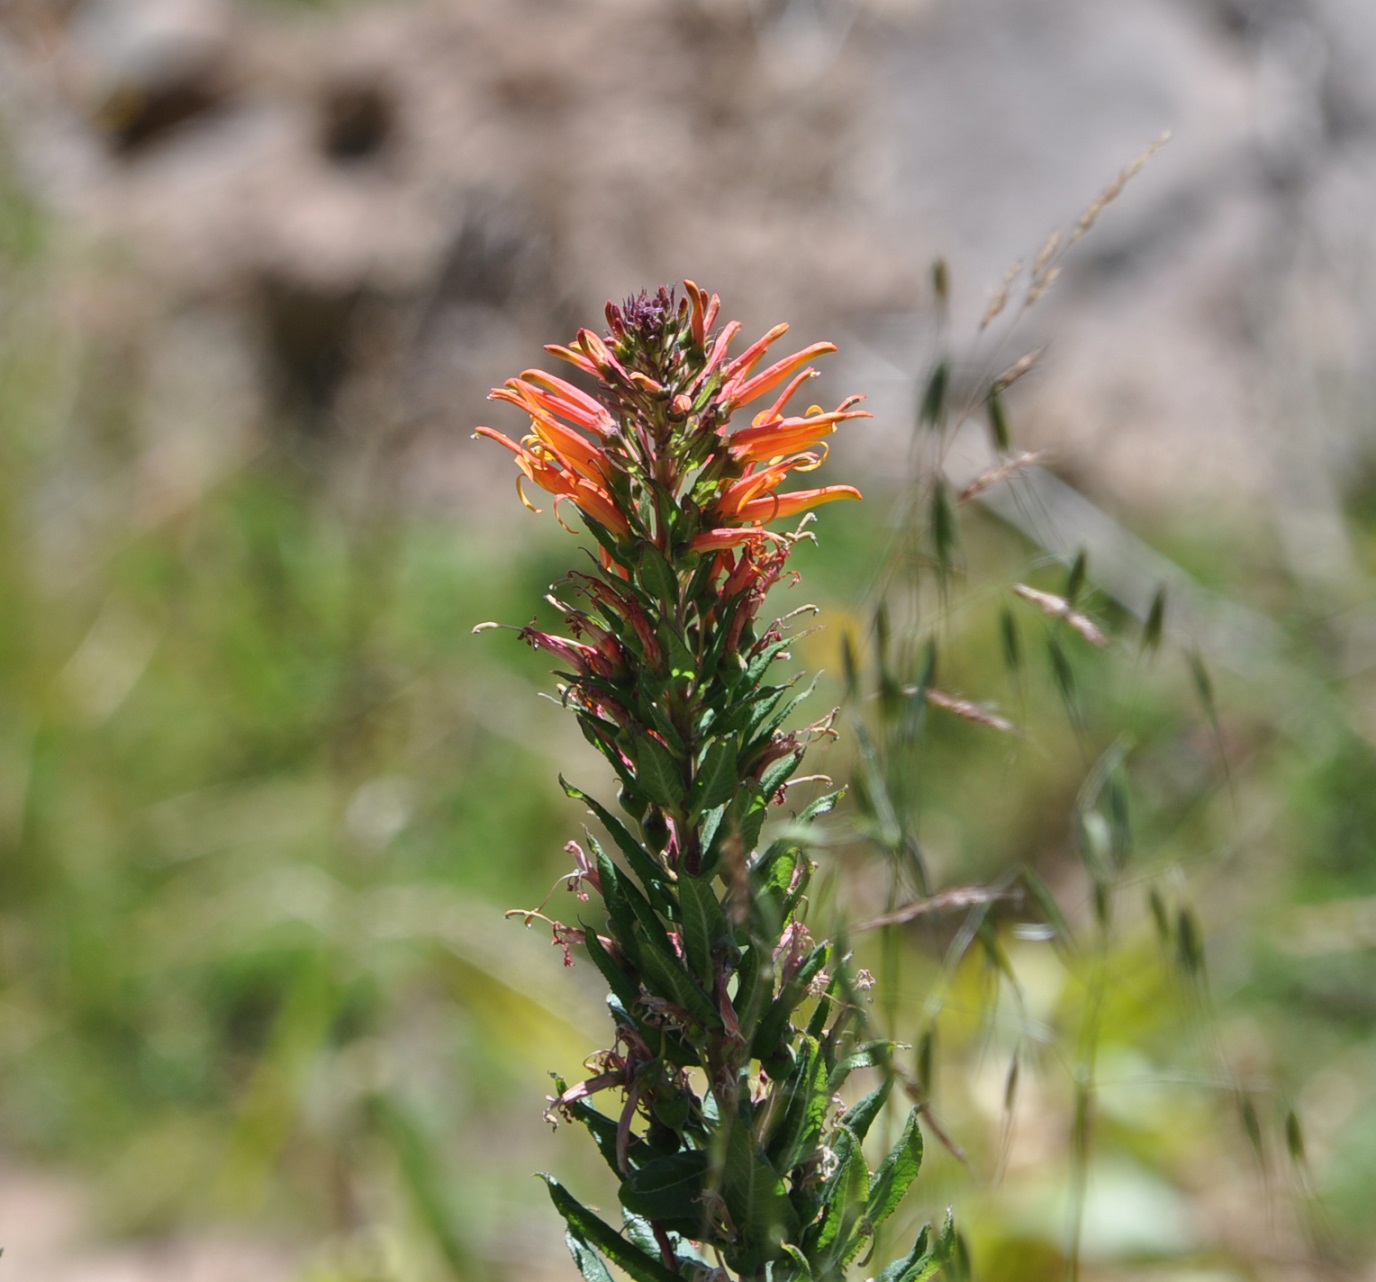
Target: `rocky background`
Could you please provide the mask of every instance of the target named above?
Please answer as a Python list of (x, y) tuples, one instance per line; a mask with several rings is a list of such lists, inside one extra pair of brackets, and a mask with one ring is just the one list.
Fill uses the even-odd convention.
[(1358, 0), (875, 0), (711, 0), (390, 4), (314, 8), (204, 0), (9, 1), (0, 53), (0, 102), (14, 177), (66, 221), (74, 253), (101, 263), (100, 288), (72, 301), (84, 324), (124, 349), (153, 403), (149, 426), (194, 472), (225, 466), (265, 424), (289, 420), (306, 433), (364, 436), (407, 458), (411, 490), (465, 498), (484, 492), (499, 461), (469, 457), (461, 444), (495, 372), (528, 364), (538, 343), (599, 315), (602, 299), (687, 274), (708, 283), (753, 327), (787, 314), (803, 332), (859, 335), (872, 359), (856, 372), (898, 431), (911, 419), (912, 385), (932, 356), (927, 266), (945, 255), (955, 282), (949, 340), (960, 355), (1005, 271), (1076, 216), (1163, 129), (1175, 136), (1068, 259), (1060, 280), (1022, 325), (1015, 346), (1053, 346), (1022, 411), (1030, 437), (1115, 500), (1135, 507), (1284, 505), (1298, 556), (1342, 559), (1341, 540), (1324, 523), (1338, 478), (1365, 461), (1373, 266), (1370, 214), (1376, 194), (1376, 15)]
[[(1352, 610), (1339, 643), (1368, 664), (1373, 632), (1343, 506), (1376, 476), (1372, 362), (1376, 320), (1376, 8), (1362, 0), (462, 0), (324, 4), (214, 0), (0, 0), (0, 182), (42, 209), (56, 248), (41, 280), (7, 276), (0, 308), (22, 320), (33, 288), (55, 300), (66, 347), (97, 363), (130, 410), (115, 423), (77, 387), (60, 414), (95, 443), (47, 481), (33, 554), (45, 581), (74, 584), (110, 540), (172, 519), (272, 445), (349, 501), (425, 507), (449, 515), (460, 538), (517, 520), (506, 457), (468, 441), (492, 383), (538, 360), (539, 347), (600, 319), (602, 300), (691, 275), (754, 331), (787, 317), (801, 338), (839, 341), (826, 393), (868, 389), (877, 421), (841, 447), (875, 487), (902, 477), (920, 391), (939, 352), (953, 353), (957, 386), (971, 388), (1032, 349), (1043, 354), (1014, 397), (1019, 443), (1043, 450), (1061, 483), (1030, 532), (1055, 553), (1083, 538), (1122, 550), (1124, 601), (1166, 576), (1123, 529), (1273, 527), (1284, 566)], [(194, 1237), (157, 1249), (92, 1247), (80, 1189), (3, 1170), (0, 1233), (29, 1276), (88, 1281), (296, 1277), (290, 1251)], [(1026, 267), (996, 323), (979, 328), (1010, 267), (1032, 263), (1053, 231), (1068, 241), (1082, 213), (1166, 129), (1173, 137), (1099, 215), (1042, 298), (1026, 306)], [(1231, 617), (1239, 653), (1271, 644), (1259, 619)], [(950, 264), (950, 306), (933, 296), (931, 264)]]

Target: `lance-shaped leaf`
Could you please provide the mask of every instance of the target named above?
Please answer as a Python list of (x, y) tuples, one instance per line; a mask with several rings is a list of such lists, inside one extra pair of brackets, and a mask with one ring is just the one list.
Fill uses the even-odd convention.
[(733, 799), (728, 805), (721, 821), (717, 827), (704, 864), (703, 875), (708, 875), (716, 866), (724, 847), (730, 842), (738, 843), (741, 854), (747, 854), (755, 848), (766, 815), (767, 799), (753, 780), (743, 780)]
[(830, 1073), (828, 1081), (828, 1090), (834, 1093), (839, 1090), (852, 1072), (865, 1068), (888, 1065), (897, 1043), (881, 1040), (875, 1040), (859, 1046), (837, 1063)]
[[(619, 1177), (623, 1174), (619, 1165), (617, 1152), (618, 1126), (617, 1122), (590, 1105), (586, 1100), (579, 1100), (568, 1106), (568, 1110), (576, 1120), (586, 1126), (602, 1156), (614, 1173)], [(632, 1137), (627, 1152), (631, 1161), (638, 1162), (654, 1156), (652, 1151), (644, 1140)], [(563, 1079), (556, 1078), (556, 1085), (561, 1094), (567, 1089)]]
[(720, 1018), (715, 1006), (677, 957), (647, 937), (641, 928), (638, 935), (643, 977), (647, 986), (653, 989), (655, 994), (681, 1008), (709, 1029), (720, 1029)]
[(551, 1176), (545, 1173), (544, 1178), (556, 1208), (564, 1218), (569, 1232), (580, 1242), (596, 1250), (628, 1274), (637, 1282), (681, 1282), (677, 1274), (673, 1273), (659, 1260), (652, 1257), (624, 1237), (594, 1213), (575, 1199)]
[(731, 929), (710, 884), (701, 878), (684, 875), (679, 880), (679, 891), (682, 931), (685, 951), (696, 978), (708, 990), (712, 989), (714, 976), (713, 949), (722, 940), (731, 934)]
[(707, 748), (699, 765), (692, 789), (692, 803), (694, 812), (699, 813), (730, 801), (739, 785), (736, 744), (733, 738), (717, 739)]
[(679, 586), (677, 577), (670, 563), (658, 548), (648, 542), (640, 546), (638, 558), (639, 581), (647, 592), (660, 603), (676, 606), (679, 598)]
[(614, 1282), (611, 1274), (602, 1258), (594, 1248), (570, 1229), (566, 1229), (565, 1242), (584, 1282)]
[(814, 677), (807, 687), (789, 699), (777, 699), (773, 705), (760, 709), (752, 719), (749, 728), (749, 735), (752, 741), (764, 741), (778, 729), (797, 706), (813, 693), (819, 681), (819, 677)]
[(668, 878), (666, 871), (641, 843), (636, 840), (622, 822), (597, 800), (568, 782), (560, 775), (560, 782), (567, 796), (586, 804), (606, 830), (647, 892), (653, 894)]
[(816, 1038), (805, 1037), (792, 1073), (788, 1079), (784, 1089), (787, 1105), (770, 1139), (768, 1154), (777, 1170), (786, 1173), (813, 1154), (820, 1138), (830, 1102), (825, 1061)]
[(759, 945), (752, 944), (744, 951), (737, 969), (737, 987), (733, 1003), (742, 1037), (748, 1040), (752, 1037), (768, 1005), (772, 991), (770, 980), (773, 972), (763, 964)]
[(636, 765), (636, 777), (640, 790), (650, 801), (672, 810), (678, 809), (684, 801), (685, 787), (682, 771), (678, 762), (666, 746), (655, 736), (643, 732), (632, 747)]
[(864, 1097), (854, 1106), (846, 1111), (840, 1120), (841, 1125), (858, 1139), (862, 1141), (866, 1136), (870, 1127), (882, 1110), (887, 1101), (892, 1089), (893, 1079), (887, 1076), (878, 1088)]
[(641, 961), (635, 935), (635, 927), (638, 917), (633, 904), (633, 897), (639, 897), (639, 892), (622, 878), (621, 873), (599, 845), (592, 848), (598, 869), (601, 893), (608, 912), (610, 934), (619, 945), (631, 964), (638, 967)]
[(779, 1256), (783, 1242), (796, 1238), (798, 1227), (796, 1214), (788, 1198), (785, 1183), (763, 1153), (757, 1149), (750, 1126), (739, 1115), (731, 1123), (722, 1173), (722, 1190), (729, 1213), (742, 1235), (744, 1251), (735, 1268), (743, 1274), (755, 1272), (760, 1265)]
[(757, 654), (749, 660), (738, 685), (748, 691), (758, 685), (769, 665), (793, 643), (793, 638), (785, 638), (768, 644)]
[(694, 1237), (701, 1236), (704, 1222), (703, 1199), (709, 1167), (706, 1152), (687, 1150), (672, 1155), (653, 1157), (624, 1178), (620, 1190), (620, 1201), (625, 1210), (649, 1220), (659, 1222), (666, 1228)]
[(754, 897), (753, 909), (757, 928), (764, 936), (774, 937), (779, 934), (804, 891), (810, 875), (810, 865), (797, 843), (781, 840), (772, 844), (751, 870), (751, 880)]
[(918, 1123), (918, 1110), (914, 1108), (899, 1140), (871, 1177), (869, 1193), (869, 1213), (872, 1221), (877, 1227), (894, 1211), (920, 1170), (923, 1152), (923, 1142)]
[(830, 1262), (840, 1258), (846, 1251), (867, 1211), (869, 1174), (859, 1140), (843, 1127), (836, 1132), (831, 1145), (836, 1164), (822, 1191), (822, 1216), (805, 1234), (805, 1245), (814, 1258)]
[(806, 994), (809, 985), (825, 964), (830, 954), (830, 944), (823, 943), (812, 950), (803, 962), (794, 978), (784, 985), (765, 1015), (752, 1041), (751, 1054), (762, 1061), (772, 1060), (781, 1053), (790, 1017)]
[(588, 955), (606, 980), (613, 993), (628, 1011), (633, 1008), (640, 995), (640, 987), (638, 981), (619, 966), (602, 944), (595, 930), (580, 921), (584, 934), (584, 945)]
[(796, 822), (800, 824), (807, 824), (816, 818), (833, 810), (840, 799), (844, 797), (847, 790), (843, 788), (817, 798), (806, 807), (798, 816)]
[(769, 765), (760, 778), (760, 788), (765, 798), (773, 799), (779, 790), (796, 771), (801, 764), (803, 753), (801, 747), (790, 750), (785, 756)]
[(949, 1212), (935, 1242), (932, 1241), (932, 1225), (924, 1224), (912, 1249), (900, 1260), (895, 1260), (874, 1282), (925, 1282), (954, 1256), (956, 1248), (955, 1221)]

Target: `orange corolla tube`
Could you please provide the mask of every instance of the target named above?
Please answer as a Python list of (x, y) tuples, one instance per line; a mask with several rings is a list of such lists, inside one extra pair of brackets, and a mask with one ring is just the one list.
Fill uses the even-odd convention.
[(723, 390), (723, 400), (732, 409), (748, 403), (771, 390), (790, 375), (804, 366), (816, 356), (838, 350), (834, 344), (829, 342), (818, 342), (774, 364), (755, 377), (746, 379), (743, 374), (736, 377), (741, 381), (731, 380)]
[(605, 438), (615, 425), (615, 420), (605, 406), (570, 383), (540, 370), (530, 369), (523, 372), (519, 379), (509, 380), (507, 386), (520, 391), (550, 413), (559, 415), (583, 429)]
[(689, 542), (688, 550), (696, 553), (714, 552), (764, 540), (770, 540), (781, 543), (785, 541), (782, 536), (755, 527), (745, 528), (731, 528), (723, 527), (704, 531)]
[(742, 522), (759, 523), (788, 518), (823, 503), (843, 499), (861, 499), (862, 495), (855, 487), (846, 485), (834, 485), (815, 489), (796, 491), (782, 496), (773, 494), (753, 499), (741, 505), (734, 517)]
[(821, 441), (833, 432), (837, 423), (851, 419), (872, 417), (867, 411), (852, 410), (847, 407), (856, 402), (853, 398), (834, 411), (822, 414), (766, 420), (732, 433), (727, 442), (735, 459), (746, 462), (766, 461), (802, 450)]
[(629, 523), (606, 491), (592, 480), (580, 474), (556, 454), (553, 461), (514, 441), (490, 427), (480, 426), (474, 432), (475, 436), (487, 436), (515, 453), (518, 466), (527, 478), (558, 498), (567, 498), (588, 516), (596, 520), (619, 537), (630, 533)]

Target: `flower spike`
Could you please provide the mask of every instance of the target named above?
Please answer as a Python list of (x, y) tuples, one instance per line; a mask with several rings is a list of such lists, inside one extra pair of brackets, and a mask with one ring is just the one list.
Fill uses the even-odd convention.
[[(580, 901), (600, 896), (599, 927), (563, 924), (539, 908), (516, 916), (547, 924), (568, 965), (585, 956), (607, 981), (615, 1030), (610, 1047), (589, 1058), (581, 1082), (556, 1081), (548, 1115), (586, 1124), (619, 1177), (625, 1222), (642, 1228), (623, 1237), (550, 1179), (582, 1271), (604, 1276), (599, 1250), (636, 1278), (698, 1278), (708, 1258), (719, 1282), (770, 1277), (838, 1282), (903, 1190), (868, 1199), (868, 1188), (888, 1170), (916, 1170), (920, 1149), (915, 1113), (892, 1157), (867, 1181), (857, 1131), (833, 1120), (833, 1093), (850, 1065), (871, 1054), (843, 952), (812, 937), (803, 922), (811, 864), (800, 841), (772, 842), (761, 834), (769, 806), (790, 801), (808, 743), (834, 734), (831, 717), (791, 730), (789, 682), (769, 675), (784, 660), (796, 611), (761, 624), (769, 591), (783, 579), (814, 507), (861, 494), (849, 484), (785, 491), (792, 474), (817, 471), (829, 458), (827, 438), (843, 423), (868, 416), (849, 398), (832, 411), (784, 412), (832, 344), (821, 341), (765, 366), (766, 353), (788, 328), (780, 324), (732, 358), (738, 321), (715, 328), (720, 300), (688, 280), (680, 296), (666, 288), (606, 306), (607, 331), (547, 349), (579, 370), (579, 384), (530, 368), (490, 393), (520, 414), (525, 435), (477, 428), (515, 456), (518, 490), (528, 480), (553, 495), (556, 519), (576, 508), (596, 543), (591, 566), (560, 579), (548, 598), (566, 636), (529, 624), (519, 636), (559, 664), (559, 696), (617, 778), (621, 817), (567, 782), (564, 790), (588, 807), (614, 842), (616, 861), (593, 840), (566, 845), (575, 869), (564, 881)], [(731, 422), (737, 409), (772, 394), (774, 402), (739, 427)], [(896, 1278), (941, 1260), (914, 1256), (883, 1271)], [(765, 527), (800, 516), (788, 534)]]

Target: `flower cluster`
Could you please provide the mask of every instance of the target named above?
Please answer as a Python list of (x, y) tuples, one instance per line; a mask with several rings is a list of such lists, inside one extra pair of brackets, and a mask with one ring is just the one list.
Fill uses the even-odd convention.
[[(616, 1041), (589, 1061), (591, 1077), (558, 1090), (550, 1112), (585, 1125), (620, 1182), (623, 1235), (549, 1178), (550, 1192), (568, 1224), (570, 1247), (586, 1279), (605, 1282), (607, 1259), (641, 1282), (711, 1274), (820, 1282), (841, 1278), (917, 1175), (922, 1140), (914, 1111), (896, 1146), (871, 1175), (861, 1148), (867, 1131), (889, 1095), (889, 1081), (840, 1116), (833, 1098), (852, 1070), (887, 1063), (890, 1044), (863, 1040), (863, 999), (846, 957), (809, 933), (801, 917), (812, 866), (796, 836), (758, 848), (769, 803), (784, 801), (809, 741), (831, 732), (831, 717), (790, 730), (795, 681), (770, 682), (770, 666), (788, 655), (790, 615), (761, 627), (758, 616), (800, 535), (764, 528), (834, 499), (861, 497), (847, 484), (780, 492), (791, 472), (810, 473), (827, 459), (827, 439), (840, 423), (866, 416), (853, 396), (832, 410), (787, 411), (830, 343), (817, 343), (766, 365), (782, 324), (732, 358), (735, 321), (715, 330), (720, 302), (689, 280), (682, 298), (666, 288), (607, 308), (608, 333), (581, 331), (571, 345), (548, 348), (577, 368), (587, 386), (531, 369), (491, 393), (529, 417), (529, 432), (518, 440), (486, 426), (476, 430), (514, 453), (522, 501), (527, 481), (577, 509), (600, 551), (589, 571), (566, 575), (548, 597), (564, 623), (559, 635), (529, 625), (520, 636), (558, 661), (565, 702), (618, 777), (620, 815), (567, 782), (564, 789), (595, 816), (621, 858), (615, 861), (591, 832), (567, 847), (576, 867), (568, 880), (582, 904), (597, 895), (605, 918), (551, 925), (568, 958), (580, 949), (607, 980)], [(884, 1273), (884, 1282), (910, 1282), (933, 1271), (950, 1233), (932, 1244), (925, 1230), (911, 1252)], [(833, 792), (797, 814), (794, 832), (834, 804)], [(617, 1091), (620, 1109), (603, 1113), (592, 1100)], [(766, 401), (745, 426), (734, 421), (737, 410)]]
[[(584, 328), (571, 345), (547, 348), (600, 384), (602, 400), (553, 375), (529, 369), (491, 394), (530, 415), (530, 433), (518, 442), (486, 426), (476, 430), (511, 449), (524, 478), (555, 496), (555, 505), (567, 499), (600, 528), (607, 563), (624, 563), (607, 543), (623, 548), (639, 539), (651, 542), (672, 562), (683, 555), (756, 547), (771, 537), (761, 527), (833, 499), (861, 497), (855, 487), (838, 485), (778, 494), (788, 473), (813, 471), (826, 459), (826, 439), (840, 422), (868, 415), (852, 408), (861, 398), (852, 396), (830, 413), (814, 406), (802, 415), (789, 415), (785, 408), (805, 382), (816, 376), (811, 359), (836, 347), (817, 342), (756, 372), (769, 349), (788, 329), (781, 323), (731, 360), (727, 352), (740, 327), (735, 321), (712, 333), (720, 301), (689, 281), (677, 306), (669, 289), (606, 308), (610, 332), (605, 340)], [(745, 427), (731, 427), (735, 412), (782, 387), (780, 394)], [(716, 567), (723, 578), (734, 568), (724, 561)]]

